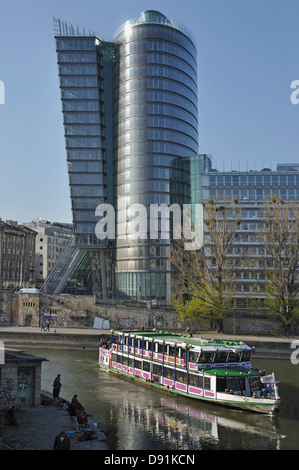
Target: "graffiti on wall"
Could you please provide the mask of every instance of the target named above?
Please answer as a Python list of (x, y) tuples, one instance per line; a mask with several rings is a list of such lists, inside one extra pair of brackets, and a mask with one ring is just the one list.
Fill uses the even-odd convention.
[(137, 326), (137, 321), (131, 318), (120, 318), (118, 321), (119, 327), (122, 328), (135, 328), (136, 324)]
[(50, 327), (67, 327), (71, 326), (71, 320), (66, 312), (59, 312), (54, 314), (44, 313), (41, 320), (41, 326), (45, 328)]
[(10, 378), (4, 378), (0, 388), (0, 409), (6, 409), (14, 405), (15, 403), (16, 398), (14, 389), (13, 384), (13, 380)]
[(154, 315), (153, 318), (153, 323), (155, 328), (166, 328), (167, 326), (167, 322), (163, 315), (159, 315), (161, 316)]

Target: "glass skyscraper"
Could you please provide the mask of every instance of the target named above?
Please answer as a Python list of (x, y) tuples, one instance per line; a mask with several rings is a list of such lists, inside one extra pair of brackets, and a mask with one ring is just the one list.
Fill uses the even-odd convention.
[[(113, 296), (143, 299), (156, 299), (162, 303), (170, 301), (170, 270), (169, 254), (171, 237), (164, 239), (161, 233), (153, 240), (150, 235), (150, 206), (191, 203), (190, 182), (190, 169), (187, 157), (198, 154), (197, 63), (196, 47), (192, 34), (183, 26), (167, 18), (159, 12), (150, 10), (142, 13), (135, 19), (127, 22), (120, 28), (112, 42), (102, 41), (97, 34), (80, 30), (59, 20), (55, 21), (57, 51), (68, 166), (76, 247), (89, 253), (92, 258), (98, 257), (101, 268), (101, 280), (92, 283), (102, 282), (99, 291), (103, 293), (107, 285), (113, 286)], [(95, 216), (95, 208), (103, 202), (113, 204), (116, 214), (116, 240), (99, 240), (95, 234), (95, 227), (99, 218)], [(127, 233), (128, 208), (137, 203), (146, 209), (147, 236), (137, 238)], [(112, 262), (107, 276), (107, 256)]]

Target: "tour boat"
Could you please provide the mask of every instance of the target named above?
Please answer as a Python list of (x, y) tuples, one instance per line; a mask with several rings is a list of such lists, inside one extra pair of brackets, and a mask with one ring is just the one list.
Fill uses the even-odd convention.
[(269, 414), (277, 412), (281, 401), (278, 392), (278, 384), (273, 373), (268, 375), (251, 367), (251, 357), (254, 349), (242, 342), (207, 339), (159, 331), (121, 331), (115, 332), (111, 330), (111, 341), (107, 344), (101, 342), (99, 350), (99, 365), (109, 371), (131, 378), (137, 382), (154, 386), (184, 396), (243, 410), (247, 410)]

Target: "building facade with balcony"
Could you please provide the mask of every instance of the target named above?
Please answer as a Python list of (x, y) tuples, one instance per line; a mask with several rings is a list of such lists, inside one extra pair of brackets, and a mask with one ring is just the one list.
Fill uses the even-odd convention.
[(299, 164), (278, 164), (275, 170), (265, 168), (259, 171), (254, 170), (248, 171), (220, 171), (213, 169), (211, 165), (201, 172), (199, 179), (200, 195), (198, 202), (203, 202), (211, 200), (217, 202), (222, 202), (226, 199), (238, 201), (241, 212), (239, 229), (236, 234), (234, 246), (230, 254), (234, 261), (236, 271), (238, 271), (239, 261), (243, 256), (253, 260), (251, 264), (249, 260), (247, 268), (240, 269), (235, 284), (235, 306), (241, 308), (247, 308), (255, 304), (255, 299), (264, 299), (263, 283), (265, 279), (263, 271), (258, 269), (256, 261), (260, 257), (266, 258), (267, 254), (266, 249), (259, 236), (263, 219), (262, 209), (264, 202), (274, 197), (278, 200), (299, 202)]

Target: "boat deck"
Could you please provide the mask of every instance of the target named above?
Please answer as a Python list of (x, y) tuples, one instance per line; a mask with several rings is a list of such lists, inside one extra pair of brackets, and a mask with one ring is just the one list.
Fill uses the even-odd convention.
[(210, 345), (211, 346), (227, 346), (240, 345), (245, 343), (238, 341), (233, 341), (216, 339), (207, 339), (200, 337), (191, 337), (187, 334), (180, 334), (162, 331), (123, 331), (122, 334), (125, 335), (135, 335), (141, 337), (158, 340), (180, 343), (186, 343), (195, 346), (201, 347)]

